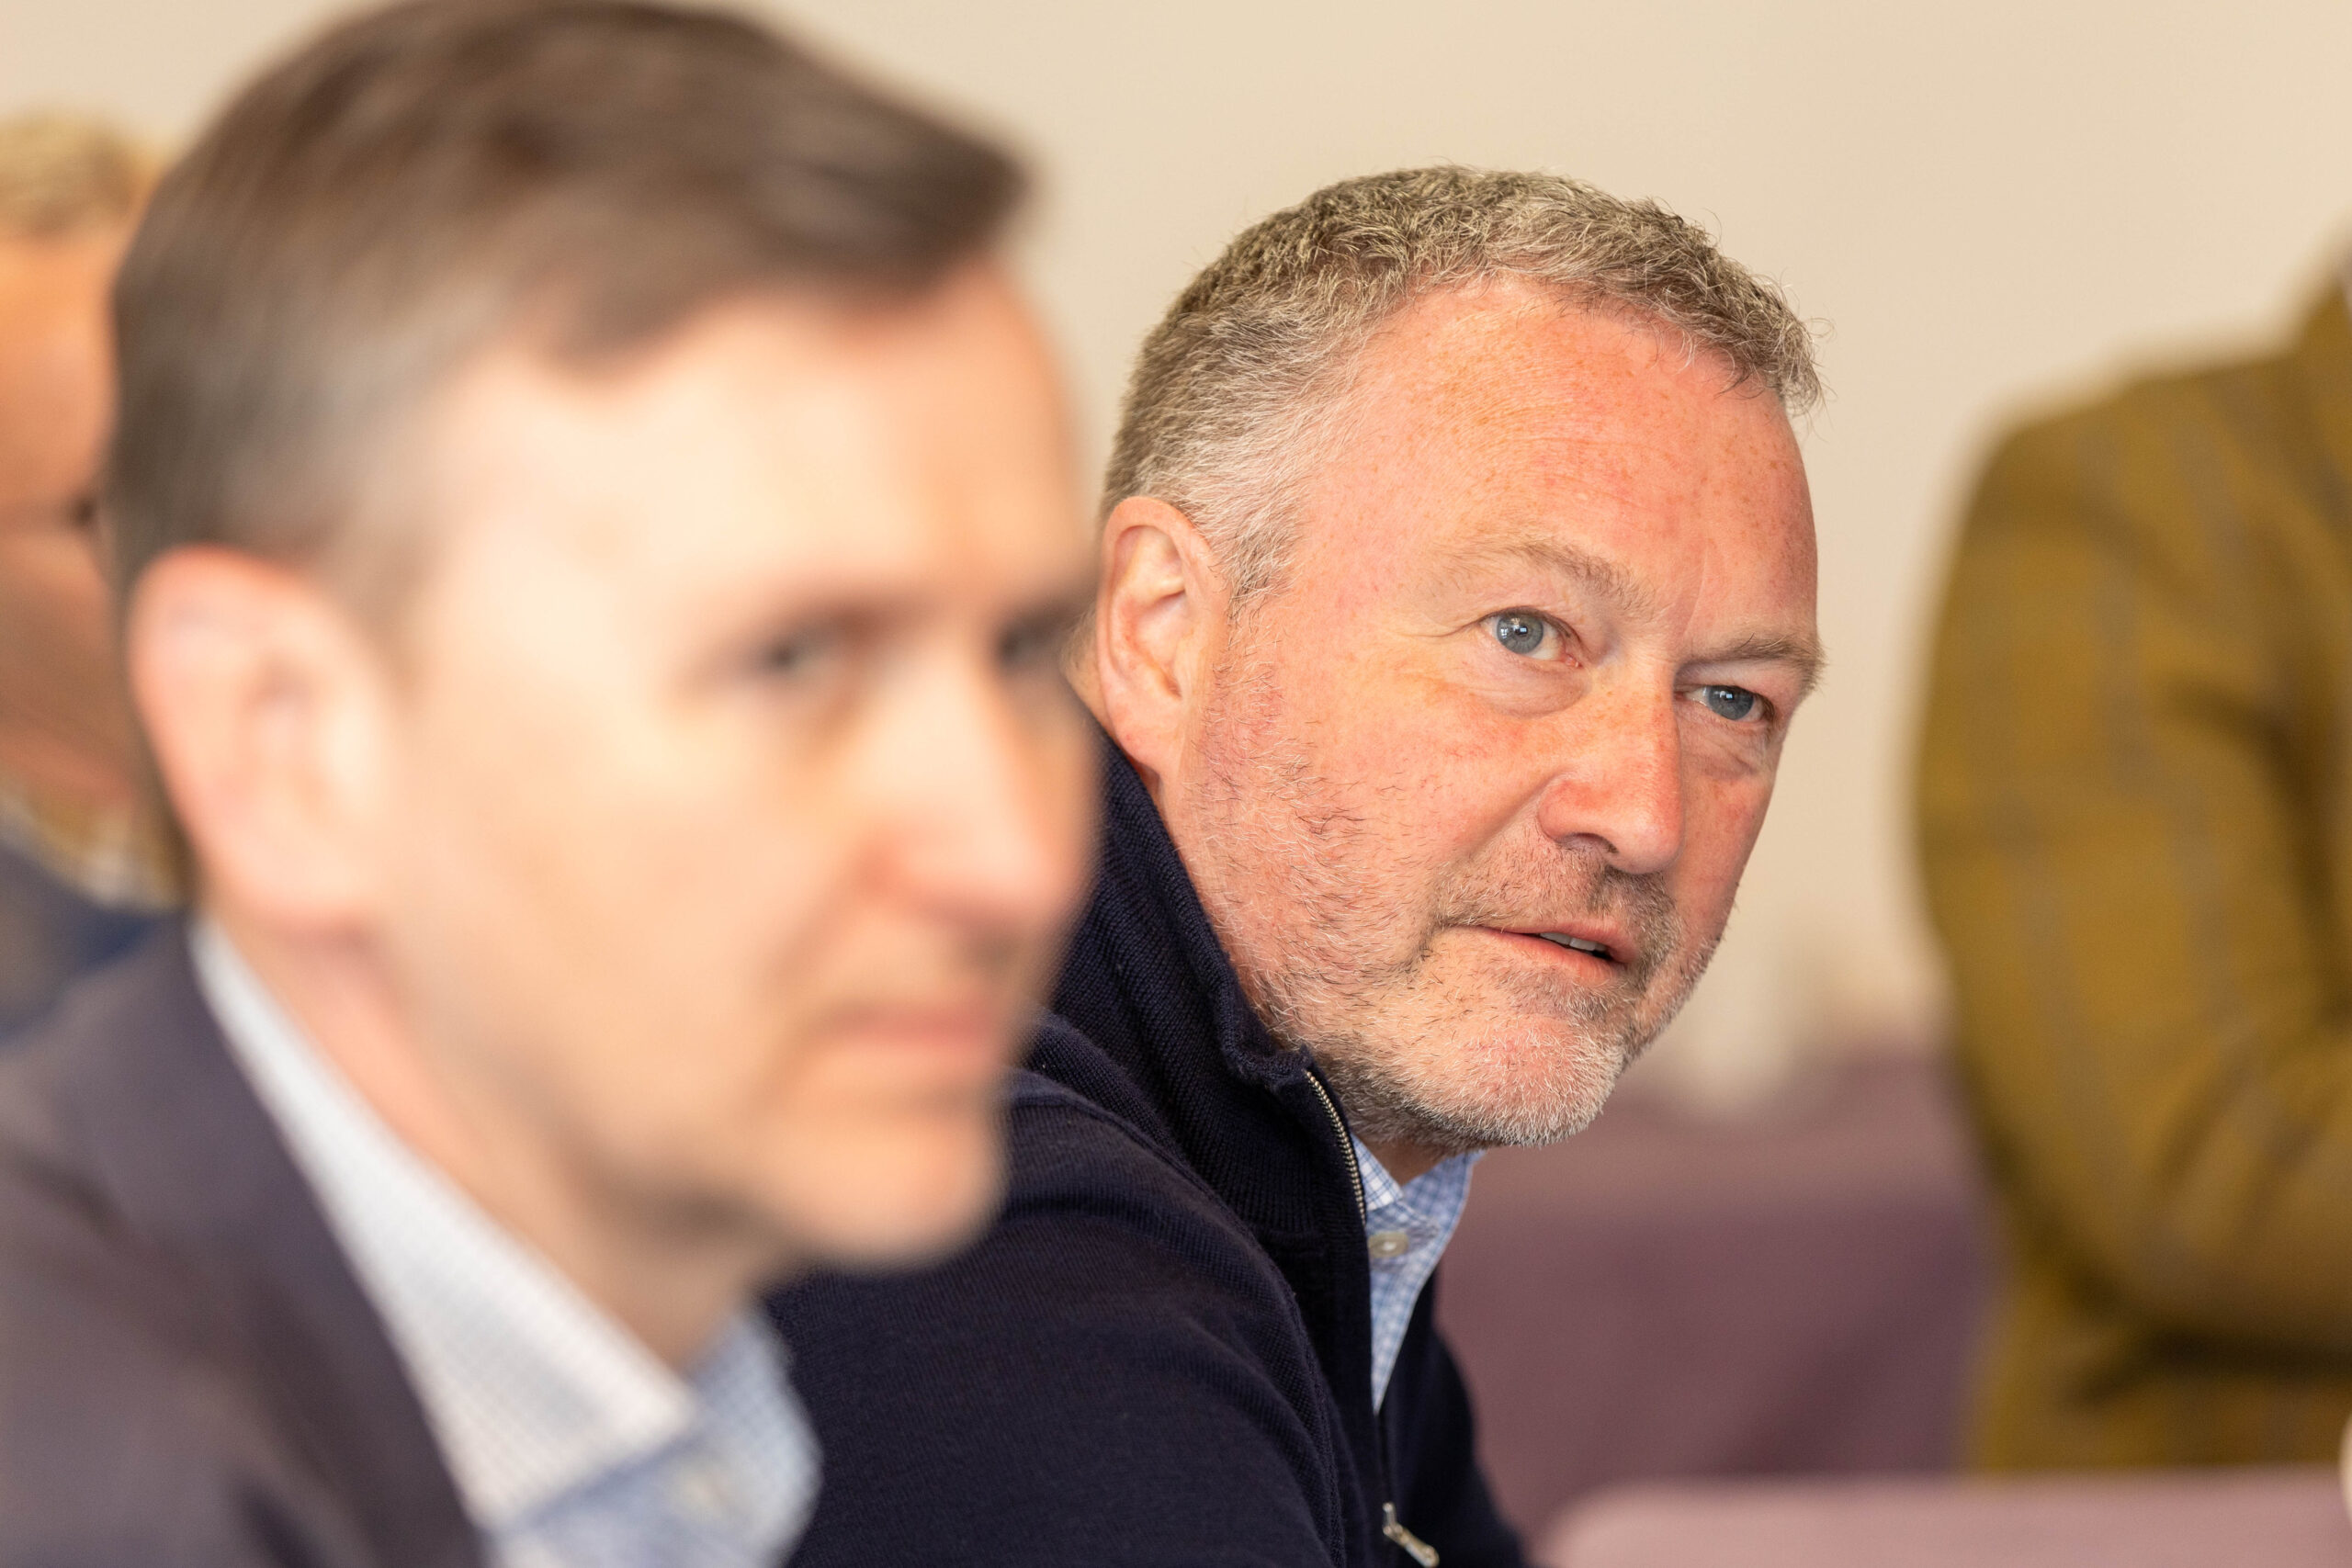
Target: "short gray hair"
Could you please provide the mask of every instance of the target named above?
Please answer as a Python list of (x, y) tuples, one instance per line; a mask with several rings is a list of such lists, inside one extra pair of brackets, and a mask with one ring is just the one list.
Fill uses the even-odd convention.
[(1553, 287), (1573, 304), (1627, 311), (1680, 335), (1692, 354), (1712, 353), (1729, 366), (1733, 384), (1770, 391), (1793, 415), (1821, 397), (1811, 332), (1776, 287), (1724, 254), (1702, 229), (1650, 201), (1627, 201), (1566, 176), (1443, 166), (1373, 175), (1335, 184), (1246, 231), (1182, 293), (1141, 348), (1106, 474), (1102, 515), (1130, 496), (1155, 496), (1183, 511), (1210, 545), (1238, 602), (1271, 587), (1281, 576), (1296, 492), (1333, 433), (1333, 414), (1358, 354), (1382, 324), (1415, 299), (1510, 276)]
[(0, 119), (0, 239), (53, 240), (84, 231), (127, 226), (136, 215), (156, 176), (153, 156), (130, 135), (98, 119), (48, 110)]

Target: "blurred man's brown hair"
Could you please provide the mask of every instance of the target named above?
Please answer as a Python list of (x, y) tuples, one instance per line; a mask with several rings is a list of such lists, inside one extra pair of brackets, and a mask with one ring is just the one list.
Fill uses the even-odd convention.
[(929, 1262), (986, 1224), (1003, 1188), (1005, 1092), (1087, 875), (1094, 739), (1049, 655), (1090, 581), (1058, 378), (994, 243), (1020, 182), (1005, 155), (831, 71), (742, 17), (627, 0), (432, 0), (343, 19), (243, 86), (156, 191), (115, 290), (119, 397), (107, 489), (122, 581), (122, 666), (197, 867), (190, 909), (0, 1051), (0, 1562), (780, 1563), (809, 1514), (819, 1466), (760, 1292), (805, 1270)]
[[(349, 21), (255, 85), (164, 180), (118, 287), (123, 435), (110, 455), (109, 491), (121, 583), (173, 546), (213, 541), (321, 571), (362, 612), (389, 610), (414, 561), (415, 529), (383, 523), (401, 507), (400, 427), (433, 387), (471, 354), (523, 333), (548, 355), (580, 366), (627, 355), (714, 303), (775, 289), (882, 301), (913, 298), (991, 243), (1020, 192), (1020, 172), (1003, 154), (920, 111), (874, 96), (747, 19), (619, 0), (425, 0)], [(609, 70), (617, 45), (635, 63), (624, 77)]]

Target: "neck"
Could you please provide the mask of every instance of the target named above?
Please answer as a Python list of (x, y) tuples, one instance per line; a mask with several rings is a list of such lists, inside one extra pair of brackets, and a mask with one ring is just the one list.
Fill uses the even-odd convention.
[(1379, 1161), (1382, 1168), (1401, 1185), (1408, 1183), (1431, 1168), (1448, 1156), (1448, 1152), (1410, 1139), (1382, 1139), (1363, 1138), (1364, 1145)]
[(467, 1052), (436, 1048), (413, 1032), (376, 945), (359, 937), (288, 936), (222, 909), (209, 911), (264, 986), (322, 1055), (410, 1148), (462, 1190), (509, 1234), (535, 1250), (664, 1362), (683, 1371), (695, 1363), (746, 1300), (780, 1271), (774, 1244), (731, 1224), (682, 1223), (673, 1207), (628, 1198), (584, 1170), (581, 1156), (519, 1094), (491, 1071), (468, 1071)]

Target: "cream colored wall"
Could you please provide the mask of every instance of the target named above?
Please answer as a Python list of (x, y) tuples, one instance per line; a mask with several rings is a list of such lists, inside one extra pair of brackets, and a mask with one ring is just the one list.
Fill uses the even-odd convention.
[[(1925, 1032), (1936, 1015), (1937, 976), (1910, 871), (1903, 804), (1919, 654), (1941, 548), (1960, 488), (2001, 412), (2136, 360), (2275, 326), (2300, 304), (2352, 231), (2352, 8), (2336, 0), (2277, 0), (2224, 7), (2177, 0), (1987, 0), (1944, 7), (1858, 0), (1690, 0), (1686, 4), (1202, 0), (1181, 6), (1060, 0), (806, 0), (786, 9), (814, 37), (982, 116), (1027, 146), (1045, 169), (1047, 196), (1027, 244), (1033, 276), (1069, 355), (1092, 451), (1100, 451), (1128, 351), (1173, 291), (1237, 227), (1336, 176), (1438, 159), (1558, 169), (1709, 220), (1736, 255), (1782, 280), (1806, 312), (1829, 323), (1825, 363), (1836, 394), (1807, 436), (1823, 541), (1823, 619), (1835, 667), (1799, 729), (1732, 935), (1674, 1050), (1685, 1071), (1728, 1095), (1806, 1040)], [(236, 74), (334, 6), (312, 0), (0, 0), (0, 109), (58, 100), (112, 109), (164, 136), (185, 132)]]

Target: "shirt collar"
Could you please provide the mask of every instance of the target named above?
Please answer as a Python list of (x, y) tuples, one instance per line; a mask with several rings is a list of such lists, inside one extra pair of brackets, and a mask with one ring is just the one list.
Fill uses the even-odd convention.
[(1367, 1215), (1412, 1199), (1416, 1208), (1428, 1207), (1436, 1213), (1451, 1207), (1458, 1217), (1459, 1209), (1466, 1203), (1471, 1168), (1483, 1157), (1485, 1150), (1471, 1151), (1442, 1159), (1408, 1183), (1398, 1183), (1366, 1145), (1351, 1134), (1361, 1176)]
[(730, 1325), (689, 1382), (662, 1362), (544, 1258), (504, 1230), (443, 1174), (413, 1153), (305, 1038), (213, 923), (199, 919), (190, 934), (197, 976), (232, 1050), (284, 1134), (403, 1360), (475, 1524), (495, 1536), (552, 1500), (674, 1445), (707, 1415), (715, 1445), (742, 1456), (736, 1479), (747, 1513), (786, 1529), (796, 1526), (808, 1500), (793, 1494), (790, 1466), (756, 1463), (759, 1452), (808, 1450), (805, 1423), (787, 1389), (781, 1344), (748, 1312)]
[(1443, 1159), (1408, 1182), (1399, 1184), (1362, 1141), (1351, 1137), (1363, 1195), (1366, 1245), (1370, 1253), (1371, 1389), (1375, 1410), (1381, 1407), (1419, 1300), (1466, 1208), (1472, 1171), (1481, 1154), (1473, 1152)]

